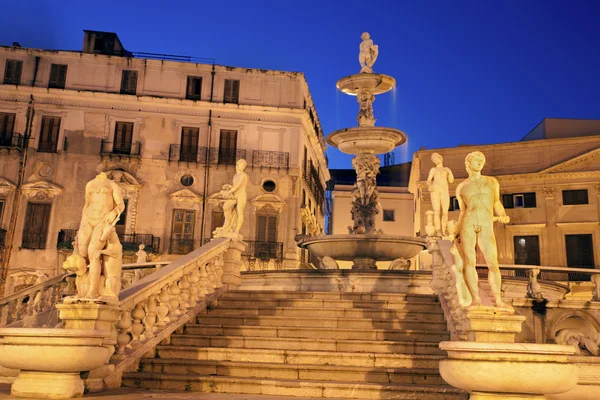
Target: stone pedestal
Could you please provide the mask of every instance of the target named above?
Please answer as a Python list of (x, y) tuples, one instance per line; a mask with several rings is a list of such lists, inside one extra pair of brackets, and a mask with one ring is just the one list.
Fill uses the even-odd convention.
[(472, 306), (466, 308), (465, 318), (462, 325), (459, 329), (465, 336), (466, 340), (470, 341), (494, 343), (514, 343), (516, 334), (521, 333), (522, 325), (526, 318), (524, 316), (514, 315), (514, 310), (483, 306)]
[(358, 258), (354, 258), (352, 268), (354, 270), (375, 270), (377, 269), (376, 260), (372, 258), (362, 257)]
[(469, 391), (471, 400), (532, 399), (544, 399), (546, 394), (564, 393), (576, 386), (578, 378), (578, 368), (568, 361), (568, 356), (573, 354), (574, 350), (571, 346), (540, 344), (502, 343), (454, 342), (440, 342), (440, 348), (448, 352), (448, 358), (440, 361), (440, 374), (445, 381), (454, 387)]
[(242, 264), (241, 256), (247, 245), (247, 244), (240, 240), (231, 240), (230, 246), (223, 256), (223, 267), (222, 284), (228, 284), (231, 289), (233, 289), (239, 286), (241, 282), (241, 276), (240, 272)]

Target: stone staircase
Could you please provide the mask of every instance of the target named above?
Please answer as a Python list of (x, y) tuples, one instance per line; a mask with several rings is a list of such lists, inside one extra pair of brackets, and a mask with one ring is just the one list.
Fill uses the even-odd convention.
[(159, 345), (156, 350), (156, 357), (141, 359), (138, 371), (123, 374), (123, 386), (188, 391), (277, 395), (311, 398), (377, 399), (415, 399), (426, 400), (467, 399), (469, 395), (445, 384), (438, 372), (438, 363), (444, 353), (437, 347), (440, 341), (449, 339), (443, 314), (435, 296), (414, 294), (353, 293), (274, 291), (232, 291), (207, 313), (198, 316), (195, 324), (188, 324), (171, 336), (168, 344)]

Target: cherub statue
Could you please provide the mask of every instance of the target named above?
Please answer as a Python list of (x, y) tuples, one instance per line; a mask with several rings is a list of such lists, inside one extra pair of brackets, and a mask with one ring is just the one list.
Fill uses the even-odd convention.
[(135, 262), (140, 263), (144, 263), (148, 261), (148, 255), (146, 251), (144, 250), (145, 248), (145, 244), (141, 243), (138, 248), (138, 252), (136, 252), (137, 261)]
[(236, 175), (234, 176), (232, 185), (223, 185), (220, 196), (224, 201), (223, 206), (224, 218), (224, 222), (223, 226), (216, 229), (213, 233), (213, 237), (240, 237), (240, 232), (243, 222), (244, 216), (243, 214), (247, 199), (246, 187), (248, 182), (248, 176), (244, 171), (247, 165), (245, 160), (241, 159), (236, 162)]
[(368, 32), (364, 32), (361, 36), (362, 41), (360, 45), (359, 60), (361, 67), (361, 73), (373, 73), (372, 67), (376, 60), (378, 56), (378, 46), (373, 43)]
[(85, 194), (86, 199), (78, 232), (74, 244), (74, 251), (63, 264), (63, 268), (77, 275), (76, 283), (77, 295), (64, 299), (67, 303), (80, 300), (97, 301), (113, 304), (117, 304), (121, 285), (122, 248), (115, 229), (115, 225), (124, 209), (124, 203), (119, 186), (102, 172), (86, 185)]

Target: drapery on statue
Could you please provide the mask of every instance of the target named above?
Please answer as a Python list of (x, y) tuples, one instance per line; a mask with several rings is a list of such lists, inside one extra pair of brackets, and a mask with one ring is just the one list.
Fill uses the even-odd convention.
[(116, 232), (115, 226), (125, 208), (120, 187), (103, 172), (87, 183), (85, 190), (85, 203), (79, 228), (74, 244), (74, 251), (63, 264), (63, 268), (77, 275), (76, 281), (77, 295), (65, 298), (65, 303), (71, 303), (77, 301), (97, 301), (109, 304), (117, 304), (121, 285), (122, 247)]
[(375, 226), (375, 215), (379, 213), (378, 206), (378, 192), (376, 189), (376, 176), (379, 172), (380, 160), (376, 155), (367, 153), (360, 153), (352, 160), (352, 164), (357, 176), (355, 187), (352, 193), (352, 218), (354, 223), (352, 227), (348, 227), (350, 233), (357, 234), (377, 233)]
[(372, 73), (373, 71), (372, 67), (376, 60), (378, 56), (378, 46), (373, 43), (368, 32), (364, 32), (361, 36), (362, 41), (359, 48), (360, 49), (359, 56), (359, 62), (361, 66), (361, 73)]
[[(457, 231), (460, 236), (457, 248), (460, 259), (455, 266), (459, 269), (457, 277), (464, 276), (464, 280), (471, 297), (470, 305), (481, 305), (478, 287), (478, 277), (476, 269), (476, 245), (484, 255), (489, 270), (488, 277), (489, 283), (493, 293), (495, 306), (505, 308), (510, 307), (501, 299), (501, 276), (498, 264), (497, 247), (493, 227), (493, 222), (498, 221), (505, 224), (510, 221), (500, 200), (499, 191), (499, 184), (496, 178), (480, 175), (486, 160), (483, 153), (477, 151), (466, 155), (465, 164), (469, 178), (458, 185), (456, 193), (460, 208), (459, 220), (456, 227), (451, 227), (451, 236)], [(498, 217), (493, 217), (495, 212)]]
[(437, 153), (432, 153), (431, 159), (435, 166), (430, 171), (427, 181), (428, 189), (430, 193), (432, 206), (434, 213), (434, 224), (438, 235), (442, 236), (446, 235), (450, 197), (448, 184), (454, 182), (454, 177), (452, 171), (448, 168), (443, 166), (443, 157)]
[(223, 186), (219, 194), (219, 198), (223, 200), (224, 223), (222, 227), (217, 228), (213, 233), (213, 238), (223, 237), (238, 238), (242, 237), (239, 233), (243, 224), (244, 214), (244, 210), (247, 200), (246, 188), (248, 181), (248, 176), (244, 171), (248, 163), (243, 159), (239, 159), (236, 164), (236, 174), (233, 179), (232, 185), (227, 184)]

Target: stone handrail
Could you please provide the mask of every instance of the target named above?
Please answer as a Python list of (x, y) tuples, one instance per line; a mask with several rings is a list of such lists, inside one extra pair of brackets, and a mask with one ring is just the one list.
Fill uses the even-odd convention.
[[(112, 387), (120, 386), (122, 373), (135, 366), (140, 358), (152, 350), (163, 340), (168, 339), (170, 334), (187, 322), (191, 321), (213, 301), (227, 292), (230, 287), (237, 287), (241, 280), (240, 274), (241, 256), (246, 244), (238, 240), (222, 238), (214, 240), (169, 264), (136, 282), (131, 286), (121, 291), (119, 298), (120, 319), (116, 322), (117, 334), (116, 338), (117, 346), (116, 352), (112, 357), (109, 372), (101, 375), (101, 382), (97, 382), (97, 386)], [(87, 382), (92, 387), (94, 382)]]
[[(75, 273), (66, 273), (51, 278), (2, 298), (0, 298), (0, 327), (11, 325), (19, 322), (25, 319), (37, 316), (42, 313), (50, 311), (54, 308), (56, 302), (66, 295), (73, 294), (75, 291), (74, 281), (75, 277)], [(147, 262), (145, 263), (135, 263), (123, 265), (124, 276), (128, 275), (128, 272), (133, 272), (129, 284), (135, 282), (136, 278), (137, 272), (144, 269), (158, 268), (170, 262)]]

